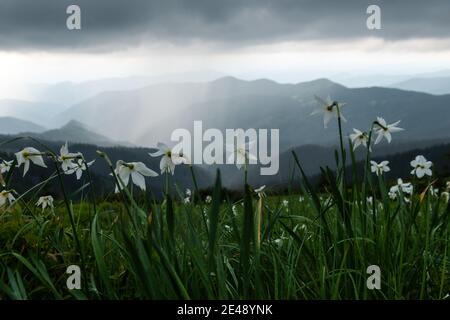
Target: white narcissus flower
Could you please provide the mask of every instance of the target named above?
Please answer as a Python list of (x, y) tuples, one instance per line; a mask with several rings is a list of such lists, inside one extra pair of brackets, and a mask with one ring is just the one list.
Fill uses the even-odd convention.
[(413, 187), (412, 183), (408, 182), (409, 183), (404, 183), (402, 179), (398, 179), (397, 184), (400, 188), (402, 192), (408, 194), (412, 195), (413, 193)]
[[(396, 200), (398, 196), (399, 192), (400, 191), (391, 191), (393, 190), (389, 191), (388, 195), (391, 200)], [(411, 202), (410, 198), (406, 197), (403, 197), (404, 202), (407, 204), (409, 204)], [(381, 209), (382, 211), (382, 206)]]
[(188, 187), (185, 192), (185, 193), (187, 197), (191, 197), (192, 193), (192, 192)]
[(375, 141), (375, 144), (377, 144), (381, 141), (383, 137), (390, 143), (392, 139), (392, 133), (396, 133), (397, 132), (405, 130), (402, 128), (397, 127), (397, 125), (402, 121), (398, 121), (392, 124), (387, 124), (385, 120), (386, 119), (380, 118), (382, 117), (377, 117), (377, 121), (375, 122), (376, 130), (377, 131), (375, 131), (378, 135)]
[(94, 160), (86, 163), (84, 159), (82, 158), (78, 158), (76, 162), (77, 163), (73, 163), (71, 168), (68, 171), (64, 172), (69, 175), (75, 173), (76, 175), (77, 180), (78, 180), (82, 177), (83, 171), (86, 171), (88, 167), (89, 167), (96, 161)]
[(70, 153), (68, 149), (68, 146), (67, 141), (60, 149), (60, 154), (57, 159), (61, 162), (61, 167), (64, 173), (66, 173), (73, 168), (74, 164), (73, 161), (78, 158), (82, 156), (80, 153)]
[(0, 163), (0, 174), (3, 174), (9, 172), (10, 169), (12, 168), (14, 160), (8, 161), (2, 160)]
[(282, 201), (282, 205), (285, 207), (287, 207), (289, 205), (289, 201), (285, 199)]
[(413, 191), (413, 185), (410, 183), (404, 183), (402, 179), (398, 179), (397, 181), (397, 185), (395, 185), (390, 188), (389, 195), (391, 199), (395, 199), (400, 192), (403, 192), (401, 193), (412, 195)]
[(376, 174), (378, 176), (382, 175), (385, 172), (389, 172), (390, 170), (389, 165), (388, 167), (389, 161), (383, 161), (380, 163), (374, 162), (376, 161), (371, 161), (371, 172)]
[(361, 145), (367, 147), (368, 143), (368, 137), (367, 133), (354, 128), (354, 130), (353, 128), (354, 133), (349, 135), (353, 145), (353, 150), (355, 150)]
[(206, 196), (205, 202), (208, 204), (212, 202), (212, 198), (209, 194), (208, 196)]
[[(346, 121), (341, 112), (341, 108), (346, 104), (344, 103), (340, 103), (336, 101), (330, 100), (332, 99), (328, 96), (326, 100), (324, 100), (316, 95), (315, 97), (319, 105), (310, 115), (321, 114), (323, 115), (324, 124), (324, 128), (327, 128), (329, 122), (334, 118), (339, 118), (339, 117), (344, 121)], [(338, 110), (339, 107), (339, 112)]]
[(165, 173), (165, 172), (174, 174), (175, 166), (181, 164), (190, 164), (190, 159), (181, 152), (175, 149), (171, 149), (163, 143), (157, 143), (157, 151), (153, 153), (149, 153), (150, 156), (155, 157), (162, 156), (160, 163), (161, 174)]
[(234, 163), (239, 170), (243, 166), (249, 164), (250, 161), (257, 161), (257, 158), (249, 151), (256, 142), (254, 141), (245, 142), (245, 138), (244, 136), (237, 134), (236, 144), (227, 144), (226, 147), (227, 152), (231, 154), (228, 157), (227, 163)]
[(264, 198), (266, 195), (264, 191), (266, 187), (265, 185), (262, 186), (254, 190), (257, 195), (261, 198)]
[(42, 153), (38, 150), (32, 147), (27, 147), (22, 150), (16, 153), (15, 154), (15, 155), (17, 159), (17, 164), (19, 168), (22, 164), (24, 164), (24, 168), (23, 177), (28, 172), (30, 165), (30, 161), (34, 163), (34, 164), (42, 167), (47, 168), (47, 167), (44, 162), (42, 155)]
[[(147, 167), (144, 163), (140, 162), (130, 162), (128, 163), (121, 160), (117, 160), (115, 172), (120, 179), (124, 186), (124, 187), (128, 186), (130, 175), (132, 179), (132, 182), (142, 190), (144, 191), (146, 190), (145, 179), (144, 177), (155, 177), (159, 175), (152, 170)], [(116, 193), (119, 192), (119, 186), (116, 186)], [(120, 186), (120, 189), (122, 189), (122, 186)]]
[(429, 189), (430, 195), (434, 197), (438, 197), (439, 195), (439, 189), (437, 188), (430, 187)]
[(53, 208), (54, 207), (53, 203), (54, 201), (53, 197), (49, 195), (47, 196), (41, 196), (38, 200), (36, 204), (36, 206), (41, 206), (43, 211), (45, 209), (48, 208), (46, 207)]
[(394, 191), (393, 188), (395, 187), (392, 187), (390, 191), (389, 190), (388, 195), (391, 200), (395, 200), (397, 197), (397, 191)]
[(419, 179), (424, 177), (425, 175), (432, 176), (431, 165), (432, 167), (432, 163), (431, 161), (427, 161), (425, 157), (421, 155), (419, 155), (409, 164), (414, 168), (411, 172), (412, 175), (416, 175)]
[(4, 190), (0, 192), (0, 207), (4, 206), (7, 202), (11, 205), (15, 200), (13, 193), (15, 193), (15, 191), (13, 190)]

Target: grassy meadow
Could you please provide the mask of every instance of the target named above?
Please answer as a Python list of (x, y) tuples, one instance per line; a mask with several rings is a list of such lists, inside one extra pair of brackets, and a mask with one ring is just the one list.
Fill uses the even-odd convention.
[[(100, 198), (90, 189), (89, 163), (81, 154), (71, 153), (63, 147), (59, 153), (41, 146), (44, 151), (28, 150), (18, 155), (2, 173), (2, 205), (0, 209), (0, 299), (447, 299), (450, 292), (450, 258), (448, 186), (445, 179), (435, 178), (431, 164), (421, 158), (405, 164), (413, 170), (408, 181), (387, 181), (383, 173), (389, 170), (387, 163), (371, 163), (371, 149), (384, 138), (389, 141), (396, 124), (388, 125), (379, 117), (366, 132), (361, 132), (347, 140), (340, 129), (338, 133), (341, 143), (336, 152), (336, 170), (322, 169), (324, 185), (320, 190), (312, 186), (301, 165), (302, 155), (293, 153), (296, 165), (293, 175), (300, 178), (298, 185), (290, 185), (286, 194), (275, 194), (269, 187), (251, 186), (247, 183), (247, 164), (242, 167), (242, 188), (240, 198), (231, 197), (222, 187), (220, 171), (210, 194), (198, 189), (186, 190), (170, 182), (175, 165), (189, 166), (195, 186), (195, 168), (186, 161), (176, 160), (174, 154), (160, 150), (166, 180), (163, 198), (153, 197), (151, 190), (145, 190), (145, 179), (155, 173), (139, 163), (111, 163), (107, 155), (99, 151), (98, 161), (109, 167), (118, 189), (109, 196)], [(21, 196), (8, 188), (14, 169), (19, 172), (14, 178), (19, 179), (28, 162), (31, 170), (45, 158), (45, 165), (54, 168), (54, 173)], [(68, 290), (66, 283), (69, 276), (65, 271), (72, 264), (81, 268), (81, 289)], [(356, 173), (353, 148), (369, 146), (363, 175)], [(64, 193), (63, 174), (80, 175), (80, 188), (73, 194)], [(369, 289), (367, 267), (378, 265), (381, 272), (381, 289)], [(327, 102), (324, 111), (324, 121), (335, 115), (341, 129), (340, 104)], [(47, 184), (59, 184), (64, 196), (56, 199), (43, 197), (42, 191)]]

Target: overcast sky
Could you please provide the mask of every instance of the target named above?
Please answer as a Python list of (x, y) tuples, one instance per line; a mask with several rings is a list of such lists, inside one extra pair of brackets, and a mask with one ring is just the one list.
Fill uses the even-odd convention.
[[(294, 82), (316, 77), (326, 77), (331, 75), (380, 73), (387, 74), (431, 72), (450, 68), (450, 0), (400, 0), (378, 1), (355, 0), (337, 1), (300, 0), (63, 0), (0, 0), (0, 75), (0, 98), (17, 83), (32, 82), (80, 81), (113, 76), (150, 75), (197, 70), (214, 70), (247, 78), (269, 77), (279, 81)], [(81, 7), (82, 30), (70, 31), (66, 28), (66, 7), (75, 3)], [(366, 26), (366, 9), (371, 3), (381, 6), (382, 30), (368, 30)]]

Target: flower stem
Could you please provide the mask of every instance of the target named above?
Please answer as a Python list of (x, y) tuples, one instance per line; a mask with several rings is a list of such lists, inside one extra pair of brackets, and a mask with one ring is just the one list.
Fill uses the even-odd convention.
[[(343, 141), (342, 124), (342, 120), (340, 112), (339, 106), (337, 103), (336, 105), (338, 116), (338, 120), (339, 134), (342, 164), (342, 174), (340, 186), (341, 184), (341, 191), (344, 202), (345, 203), (347, 199), (347, 194), (346, 173), (346, 155)], [(345, 204), (344, 207), (344, 211), (346, 207), (346, 205)]]
[(204, 212), (203, 202), (201, 200), (199, 196), (199, 190), (196, 177), (194, 171), (194, 169), (192, 165), (189, 165), (189, 167), (193, 181), (195, 190), (193, 198), (194, 205), (196, 196), (198, 198), (201, 212), (201, 214), (205, 229), (208, 233), (208, 225)]
[[(95, 192), (93, 184), (93, 180), (90, 172), (89, 167), (87, 163), (84, 158), (82, 160), (86, 169), (90, 185), (91, 195), (91, 199), (93, 206), (94, 212), (94, 216), (97, 212), (96, 205)], [(89, 212), (89, 222), (91, 222), (91, 218), (90, 209)]]
[[(83, 274), (87, 275), (85, 262), (84, 255), (78, 235), (74, 220), (72, 209), (70, 205), (64, 185), (61, 172), (57, 161), (55, 157), (53, 155), (53, 160), (57, 173), (60, 184), (61, 190), (62, 191), (65, 205), (68, 212), (70, 223), (72, 228), (75, 241), (78, 251), (80, 255), (83, 271), (84, 271)], [(83, 277), (84, 280), (87, 277)]]

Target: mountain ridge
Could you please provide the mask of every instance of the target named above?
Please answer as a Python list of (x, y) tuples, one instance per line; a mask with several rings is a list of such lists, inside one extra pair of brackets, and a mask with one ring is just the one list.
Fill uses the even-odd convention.
[(66, 142), (86, 144), (92, 144), (105, 147), (116, 146), (131, 146), (132, 144), (122, 141), (115, 141), (95, 132), (92, 128), (76, 120), (71, 120), (64, 125), (55, 129), (44, 130), (39, 132), (35, 132), (27, 130), (14, 133), (5, 133), (11, 136), (31, 137), (48, 141), (57, 142)]
[(0, 134), (17, 134), (26, 131), (37, 133), (42, 132), (46, 130), (46, 128), (30, 121), (20, 119), (15, 117), (6, 116), (4, 117), (0, 117)]
[(424, 92), (435, 95), (441, 95), (450, 94), (450, 75), (445, 77), (435, 77), (431, 78), (419, 77), (409, 79), (389, 85), (392, 87), (410, 91)]
[[(335, 143), (337, 138), (323, 130), (323, 120), (309, 116), (317, 105), (314, 96), (321, 96), (325, 99), (329, 94), (333, 99), (347, 103), (342, 112), (350, 122), (344, 124), (345, 134), (350, 133), (353, 127), (364, 130), (378, 116), (382, 116), (389, 122), (400, 120), (412, 136), (411, 140), (434, 139), (446, 134), (445, 128), (450, 125), (450, 118), (441, 116), (447, 111), (445, 106), (450, 104), (450, 95), (435, 96), (430, 94), (383, 87), (349, 88), (325, 78), (293, 84), (282, 84), (268, 79), (244, 80), (228, 76), (204, 83), (195, 83), (191, 82), (153, 85), (127, 92), (106, 92), (73, 106), (61, 115), (60, 120), (76, 119), (93, 127), (101, 134), (116, 140), (126, 138), (134, 143), (150, 147), (160, 141), (168, 142), (171, 132), (177, 128), (191, 128), (194, 120), (203, 120), (209, 127), (221, 129), (238, 127), (249, 128), (277, 128), (281, 130), (280, 135), (285, 142), (284, 149), (300, 144), (312, 143), (325, 145)], [(110, 126), (119, 120), (121, 126)], [(424, 105), (428, 111), (424, 116)], [(337, 125), (331, 124), (331, 129)], [(298, 141), (293, 138), (300, 137)]]

